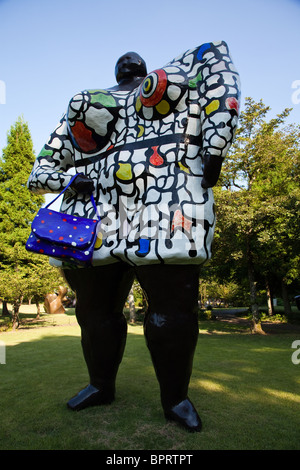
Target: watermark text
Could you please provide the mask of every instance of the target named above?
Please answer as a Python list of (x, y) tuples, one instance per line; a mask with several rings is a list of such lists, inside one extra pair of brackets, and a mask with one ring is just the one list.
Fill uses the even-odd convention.
[(0, 341), (0, 364), (6, 364), (6, 346), (4, 342), (2, 341)]
[(154, 454), (150, 453), (149, 455), (135, 456), (121, 456), (114, 454), (106, 458), (106, 465), (130, 465), (136, 468), (141, 464), (146, 463), (152, 465), (162, 465), (169, 464), (174, 465), (191, 464), (191, 459), (193, 456), (193, 454)]
[(291, 88), (296, 90), (292, 93), (292, 95), (291, 100), (292, 98), (292, 103), (297, 105), (298, 104), (300, 103), (300, 80), (293, 80)]
[(2, 80), (0, 80), (0, 104), (6, 104), (6, 85), (4, 81)]
[(300, 364), (300, 340), (296, 340), (292, 342), (291, 348), (296, 349), (293, 353), (291, 357), (292, 363), (296, 365)]

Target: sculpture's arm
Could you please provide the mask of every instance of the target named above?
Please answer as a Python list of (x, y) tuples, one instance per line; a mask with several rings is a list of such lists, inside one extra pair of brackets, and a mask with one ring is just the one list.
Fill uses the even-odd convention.
[(200, 87), (200, 102), (201, 112), (200, 116), (202, 133), (202, 152), (204, 171), (202, 183), (202, 187), (206, 188), (214, 186), (218, 180), (221, 169), (222, 163), (226, 155), (233, 140), (238, 121), (238, 114), (240, 94), (240, 83), (239, 76), (235, 68), (230, 56), (227, 44), (223, 42), (217, 43), (209, 43), (199, 47), (198, 58), (202, 64), (201, 69), (202, 79)]
[(60, 192), (68, 183), (73, 176), (67, 171), (74, 166), (74, 162), (73, 158), (74, 152), (73, 146), (69, 136), (66, 119), (66, 116), (63, 117), (38, 156), (37, 157), (27, 183), (28, 188), (32, 191), (39, 194)]

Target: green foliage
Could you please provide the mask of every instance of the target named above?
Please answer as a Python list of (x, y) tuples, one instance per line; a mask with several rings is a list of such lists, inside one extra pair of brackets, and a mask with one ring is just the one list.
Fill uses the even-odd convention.
[(11, 236), (12, 243), (21, 239), (26, 241), (29, 225), (32, 220), (35, 213), (44, 201), (43, 196), (32, 195), (28, 190), (26, 185), (35, 159), (32, 142), (28, 126), (20, 117), (7, 135), (7, 145), (3, 150), (2, 158), (0, 161), (0, 224), (1, 232)]
[(212, 319), (212, 309), (210, 308), (206, 308), (208, 309), (199, 309), (198, 314), (198, 319), (201, 320), (207, 321)]
[(0, 163), (0, 231), (1, 235), (0, 242), (0, 298), (13, 304), (14, 323), (18, 325), (18, 313), (19, 307), (25, 297), (31, 296), (42, 297), (42, 290), (48, 289), (53, 281), (54, 269), (47, 266), (48, 261), (26, 251), (25, 245), (31, 230), (30, 225), (37, 211), (44, 201), (44, 196), (31, 194), (27, 187), (27, 183), (35, 158), (32, 142), (28, 126), (20, 117), (7, 135), (7, 145), (3, 150), (3, 154)]
[(254, 316), (258, 314), (256, 294), (258, 284), (264, 285), (268, 279), (274, 289), (289, 284), (299, 288), (299, 242), (300, 189), (299, 180), (300, 152), (300, 126), (282, 127), (289, 112), (288, 108), (275, 118), (267, 122), (266, 117), (269, 110), (261, 101), (256, 103), (250, 98), (246, 98), (245, 109), (240, 118), (240, 124), (235, 141), (224, 164), (219, 186), (215, 190), (217, 213), (217, 224), (212, 265), (219, 280), (225, 278), (231, 282), (239, 282), (246, 277), (249, 281), (251, 302)]
[[(209, 266), (201, 275), (199, 289), (199, 299), (202, 307), (209, 302), (213, 302), (215, 306), (231, 306), (247, 304), (247, 292), (243, 285), (233, 280), (228, 279), (218, 280), (214, 274), (212, 266), (212, 273)], [(203, 276), (205, 271), (207, 274), (206, 278)]]

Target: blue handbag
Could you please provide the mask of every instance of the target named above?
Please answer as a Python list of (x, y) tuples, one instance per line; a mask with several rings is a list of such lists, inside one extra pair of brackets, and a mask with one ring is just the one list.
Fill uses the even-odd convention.
[(97, 237), (97, 226), (100, 221), (100, 217), (92, 194), (90, 196), (95, 212), (97, 219), (90, 219), (54, 211), (50, 207), (67, 189), (78, 175), (76, 173), (72, 178), (68, 184), (57, 197), (46, 206), (40, 209), (34, 219), (31, 226), (31, 233), (25, 245), (27, 251), (49, 256), (67, 263), (77, 265), (91, 265), (94, 247)]

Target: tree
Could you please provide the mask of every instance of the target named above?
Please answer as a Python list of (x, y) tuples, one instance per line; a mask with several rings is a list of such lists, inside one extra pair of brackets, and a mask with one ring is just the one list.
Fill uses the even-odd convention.
[(218, 256), (217, 263), (230, 268), (230, 274), (247, 275), (248, 279), (254, 332), (261, 332), (257, 299), (257, 281), (270, 279), (272, 273), (276, 270), (276, 277), (280, 276), (282, 285), (297, 278), (299, 274), (299, 172), (299, 127), (294, 126), (286, 129), (281, 127), (289, 113), (288, 108), (268, 122), (266, 116), (270, 108), (265, 106), (262, 101), (256, 103), (250, 98), (246, 98), (245, 110), (240, 117), (240, 125), (236, 134), (236, 139), (224, 164), (220, 183), (215, 192), (218, 222), (215, 240)]
[(30, 265), (33, 261), (33, 257), (25, 249), (25, 245), (30, 233), (30, 225), (35, 214), (44, 201), (43, 196), (31, 194), (27, 188), (27, 181), (35, 159), (31, 137), (28, 126), (20, 117), (7, 135), (7, 145), (3, 150), (3, 154), (0, 163), (0, 264), (1, 271), (0, 276), (0, 298), (13, 304), (13, 325), (17, 328), (19, 320), (19, 308), (27, 291), (28, 279), (30, 275)]

